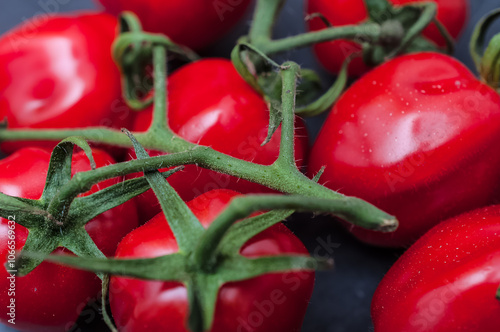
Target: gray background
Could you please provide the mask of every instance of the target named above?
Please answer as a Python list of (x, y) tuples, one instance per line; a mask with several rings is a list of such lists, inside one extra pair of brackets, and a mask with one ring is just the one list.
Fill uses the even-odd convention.
[[(372, 295), (378, 283), (394, 261), (401, 255), (402, 251), (373, 248), (361, 244), (332, 222), (330, 218), (318, 217), (312, 219), (311, 215), (303, 214), (294, 217), (288, 224), (301, 238), (312, 252), (319, 249), (322, 254), (327, 254), (321, 243), (335, 243), (328, 254), (334, 257), (336, 268), (332, 271), (318, 273), (315, 289), (304, 323), (303, 331), (348, 332), (372, 331), (369, 310)], [(12, 1), (0, 0), (0, 33), (4, 33), (11, 28), (38, 13), (49, 11), (63, 12), (96, 8), (91, 0), (24, 0)], [(457, 46), (456, 57), (472, 69), (473, 65), (468, 52), (468, 45), (473, 27), (482, 16), (492, 9), (500, 7), (500, 0), (470, 0), (470, 21)], [(305, 30), (303, 18), (303, 0), (289, 0), (280, 17), (275, 30), (276, 37), (282, 37), (299, 33)], [(202, 53), (205, 56), (228, 56), (237, 38), (245, 33), (250, 23), (250, 10), (245, 20), (221, 41), (211, 46)], [(304, 67), (315, 69), (320, 73), (326, 86), (334, 80), (318, 64), (309, 48), (283, 55), (283, 58), (294, 60)], [(308, 120), (308, 126), (312, 137), (316, 137), (324, 116)], [(89, 325), (82, 320), (79, 324), (82, 331), (104, 331), (97, 318)], [(14, 331), (0, 326), (0, 332)], [(52, 4), (49, 8), (43, 4)], [(499, 26), (494, 31), (500, 31)]]

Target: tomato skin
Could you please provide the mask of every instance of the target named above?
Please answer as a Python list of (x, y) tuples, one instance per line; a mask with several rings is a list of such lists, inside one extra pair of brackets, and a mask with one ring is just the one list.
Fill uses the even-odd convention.
[[(293, 272), (267, 275), (240, 282), (226, 284), (220, 289), (212, 332), (233, 331), (300, 331), (308, 300), (311, 296), (314, 280), (314, 272)], [(168, 330), (174, 332), (187, 331), (185, 325), (187, 310), (187, 296), (185, 287), (181, 284), (172, 282), (148, 281), (118, 277), (112, 277), (110, 287), (110, 300), (112, 312), (119, 329), (124, 332), (143, 331), (159, 331)], [(147, 223), (129, 234), (118, 246), (116, 257), (150, 258), (177, 252), (178, 248), (174, 237), (163, 214), (159, 214)], [(306, 255), (307, 251), (299, 240), (282, 224), (278, 224), (253, 238), (242, 248), (241, 253), (246, 257), (256, 257), (289, 253)], [(198, 197), (187, 203), (205, 228), (211, 223), (237, 193), (229, 190), (213, 190)]]
[[(240, 77), (230, 61), (223, 59), (209, 59), (192, 63), (181, 68), (169, 77), (168, 88), (169, 107), (168, 112), (169, 125), (176, 134), (193, 143), (211, 147), (216, 150), (234, 157), (260, 164), (270, 165), (278, 158), (281, 130), (278, 129), (269, 143), (264, 146), (260, 145), (266, 138), (269, 119), (268, 107), (263, 98)], [(184, 200), (188, 201), (205, 192), (219, 188), (232, 189), (242, 193), (271, 192), (267, 188), (244, 180), (199, 168), (193, 165), (187, 165), (184, 170), (168, 178), (169, 182)], [(297, 125), (295, 143), (296, 162), (299, 168), (303, 167), (307, 157), (308, 137), (303, 121), (297, 117)], [(146, 221), (161, 211), (154, 195), (151, 190), (138, 197), (141, 216)], [(139, 113), (134, 124), (134, 131), (144, 131), (149, 128), (152, 117), (152, 109)], [(130, 156), (135, 157), (134, 153), (130, 150)], [(151, 155), (161, 155), (158, 151)]]
[(466, 332), (487, 331), (497, 331), (500, 323), (500, 303), (495, 297), (496, 291), (500, 283), (500, 212), (500, 206), (492, 206), (464, 214), (442, 223), (434, 228), (413, 245), (396, 263), (388, 272), (375, 292), (372, 304), (372, 315), (376, 331), (393, 332), (421, 332), (428, 331), (437, 332), (460, 331)]
[[(345, 25), (358, 24), (368, 18), (368, 13), (365, 5), (364, 0), (308, 0), (306, 10), (308, 14), (317, 13), (322, 13), (333, 26), (341, 26)], [(346, 40), (338, 40), (314, 45), (315, 54), (322, 65), (329, 71), (333, 73), (338, 73), (346, 57), (351, 54), (362, 50), (357, 43)], [(459, 36), (468, 18), (468, 0), (430, 0), (438, 4), (438, 10), (437, 17), (442, 24), (447, 28), (451, 36), (455, 39)], [(447, 44), (435, 25), (432, 24), (424, 30), (424, 36), (431, 40), (439, 46), (443, 47)], [(354, 76), (360, 76), (370, 69), (364, 63), (361, 57), (354, 58), (349, 66), (349, 73)], [(309, 22), (308, 27), (309, 31), (317, 31), (325, 28), (325, 24), (318, 19), (314, 19)], [(390, 0), (390, 2), (396, 5), (404, 5), (414, 2), (419, 2), (419, 0)]]
[[(89, 13), (72, 16), (55, 15), (48, 18), (34, 18), (21, 25), (0, 38), (0, 119), (7, 118), (10, 128), (72, 128), (92, 126), (108, 126), (116, 128), (130, 127), (133, 115), (122, 99), (121, 92), (120, 73), (111, 56), (111, 45), (117, 33), (117, 21), (112, 15)], [(10, 142), (1, 144), (2, 151), (9, 153), (26, 146), (55, 147), (55, 142)]]
[[(16, 329), (27, 331), (64, 331), (70, 329), (89, 300), (96, 297), (100, 289), (100, 281), (94, 274), (50, 263), (44, 262), (28, 275), (15, 278), (15, 296), (9, 295), (9, 286), (8, 273), (4, 268), (0, 269), (0, 305), (6, 309), (11, 297), (16, 299)], [(49, 164), (50, 152), (37, 148), (25, 148), (0, 161), (0, 192), (25, 198), (36, 199), (41, 197)], [(107, 256), (113, 256), (119, 241), (129, 232), (138, 226), (137, 212), (134, 202), (128, 202), (96, 217), (86, 225), (86, 229), (99, 247)], [(2, 267), (7, 257), (9, 241), (8, 236), (8, 221), (0, 217), (0, 253)], [(82, 151), (73, 156), (73, 173), (90, 170), (90, 163)], [(23, 247), (29, 231), (21, 225), (15, 225), (15, 246), (18, 251)], [(98, 168), (115, 162), (108, 154), (94, 148), (93, 154)], [(114, 178), (95, 185), (86, 195), (119, 182)], [(0, 312), (0, 321), (6, 325), (10, 317), (6, 316), (7, 310)], [(55, 251), (62, 252), (62, 248)]]
[(323, 165), (327, 166), (321, 180), (328, 187), (346, 194), (364, 199), (397, 217), (400, 223), (397, 231), (385, 234), (354, 228), (352, 233), (364, 242), (382, 246), (405, 246), (410, 244), (438, 222), (472, 209), (490, 204), (499, 192), (500, 176), (499, 172), (500, 158), (496, 151), (500, 135), (500, 96), (493, 90), (476, 79), (462, 64), (450, 57), (435, 53), (420, 53), (396, 58), (366, 74), (348, 89), (333, 108), (313, 147), (309, 164), (310, 176), (314, 175)]
[(175, 42), (189, 47), (193, 49), (200, 49), (209, 45), (231, 29), (242, 17), (252, 0), (222, 0), (210, 1), (188, 0), (181, 1), (173, 0), (98, 0), (110, 14), (117, 15), (123, 11), (132, 11), (139, 17), (145, 31), (165, 34)]

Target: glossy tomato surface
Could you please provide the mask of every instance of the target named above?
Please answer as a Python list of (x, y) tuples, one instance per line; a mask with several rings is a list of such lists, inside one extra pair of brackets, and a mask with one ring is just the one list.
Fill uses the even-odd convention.
[[(322, 13), (333, 26), (340, 26), (360, 23), (368, 18), (368, 13), (365, 5), (364, 0), (308, 0), (307, 5), (307, 14), (318, 13)], [(325, 68), (333, 73), (338, 73), (344, 61), (348, 55), (362, 50), (355, 42), (344, 40), (335, 41), (317, 44), (313, 47), (318, 59)], [(451, 36), (456, 39), (459, 35), (466, 23), (468, 15), (468, 0), (430, 0), (438, 4), (438, 9), (437, 18), (447, 29)], [(435, 25), (431, 24), (424, 32), (424, 36), (440, 46), (446, 46), (444, 39)], [(358, 76), (364, 73), (369, 69), (360, 57), (353, 59), (349, 67), (349, 73), (353, 75)], [(319, 19), (310, 20), (309, 26), (309, 30), (316, 31), (325, 28), (325, 24)], [(403, 5), (420, 2), (416, 0), (389, 0), (395, 5)]]
[[(216, 307), (214, 324), (211, 331), (215, 332), (232, 331), (299, 331), (312, 290), (314, 282), (314, 272), (291, 272), (266, 275), (240, 282), (228, 283), (221, 288)], [(141, 331), (159, 331), (182, 332), (187, 331), (185, 324), (188, 307), (186, 289), (182, 284), (171, 282), (147, 281), (117, 277), (112, 277), (110, 287), (110, 297), (112, 312), (119, 329), (124, 332)], [(137, 258), (154, 257), (174, 253), (178, 250), (175, 238), (167, 223), (163, 214), (159, 214), (147, 223), (129, 234), (120, 244), (117, 250), (117, 257)], [(249, 257), (271, 256), (286, 253), (308, 255), (307, 251), (301, 242), (282, 224), (278, 224), (249, 240), (241, 250), (242, 255)], [(213, 190), (187, 203), (203, 226), (207, 227), (232, 199), (239, 194), (228, 190)]]
[(213, 1), (195, 0), (98, 0), (108, 12), (117, 15), (123, 11), (132, 11), (139, 17), (145, 30), (151, 32), (162, 33), (168, 36), (175, 42), (196, 49), (202, 48), (217, 40), (240, 20), (251, 2), (251, 0), (217, 0)]
[[(272, 164), (278, 156), (281, 130), (278, 129), (268, 144), (261, 146), (267, 135), (269, 120), (268, 106), (262, 97), (251, 88), (239, 75), (230, 61), (223, 59), (209, 59), (196, 62), (183, 67), (170, 76), (168, 84), (169, 107), (168, 112), (168, 122), (173, 131), (188, 141), (210, 147), (218, 151), (240, 159), (266, 165)], [(267, 188), (244, 180), (199, 168), (193, 165), (187, 165), (183, 171), (173, 175), (168, 180), (184, 200), (189, 200), (203, 193), (217, 188), (232, 189), (242, 193), (269, 192)], [(307, 157), (308, 137), (303, 121), (297, 117), (295, 144), (296, 163), (299, 168), (303, 166)], [(160, 212), (160, 208), (151, 190), (139, 197), (141, 216), (149, 218)], [(134, 131), (145, 131), (150, 127), (152, 110), (139, 112), (134, 125)], [(131, 150), (131, 156), (136, 156)], [(159, 155), (157, 151), (152, 155)]]
[[(0, 119), (7, 119), (9, 128), (71, 128), (93, 126), (129, 127), (132, 119), (130, 111), (122, 101), (121, 94), (120, 73), (111, 56), (111, 45), (117, 33), (117, 20), (109, 14), (84, 14), (43, 16), (31, 19), (4, 35), (0, 39)], [(54, 147), (56, 142), (36, 142), (18, 143), (10, 142), (1, 144), (3, 152), (11, 153), (23, 146), (33, 146)]]
[(418, 241), (400, 258), (383, 279), (374, 296), (372, 304), (372, 315), (376, 332), (438, 332), (461, 331), (466, 332), (489, 331), (497, 331), (500, 324), (500, 303), (495, 296), (500, 283), (500, 206), (494, 206), (470, 212), (438, 225)]
[[(100, 289), (100, 281), (94, 274), (44, 262), (26, 276), (15, 278), (14, 295), (9, 293), (11, 288), (9, 275), (3, 267), (0, 271), (0, 305), (6, 308), (11, 298), (15, 298), (15, 328), (24, 331), (65, 331), (70, 329), (89, 300), (96, 297)], [(37, 199), (42, 195), (49, 164), (50, 155), (47, 151), (36, 148), (25, 148), (0, 161), (0, 192), (24, 198)], [(108, 257), (113, 255), (119, 242), (129, 232), (138, 226), (137, 212), (134, 202), (128, 202), (96, 217), (86, 225), (86, 229), (97, 245)], [(14, 225), (15, 240), (9, 239), (9, 221), (0, 217), (0, 256), (4, 267), (10, 245), (15, 245), (16, 250), (20, 250), (25, 244), (29, 231), (21, 225)], [(84, 153), (75, 153), (73, 160), (73, 173), (90, 170), (90, 164)], [(98, 168), (115, 162), (108, 154), (99, 150), (92, 150)], [(94, 186), (86, 195), (114, 184), (119, 180), (108, 180)], [(7, 316), (8, 309), (0, 312), (0, 321), (5, 324), (13, 317)]]
[(393, 233), (385, 234), (354, 228), (353, 233), (363, 241), (380, 246), (407, 246), (438, 222), (466, 211), (488, 204), (499, 197), (500, 171), (500, 155), (496, 152), (500, 138), (500, 96), (492, 89), (480, 82), (458, 61), (450, 57), (435, 53), (420, 53), (396, 58), (369, 72), (349, 88), (333, 108), (319, 135), (312, 150), (309, 167), (311, 177), (323, 166), (327, 166), (321, 182), (330, 188), (352, 196), (363, 198), (398, 218), (401, 226)]

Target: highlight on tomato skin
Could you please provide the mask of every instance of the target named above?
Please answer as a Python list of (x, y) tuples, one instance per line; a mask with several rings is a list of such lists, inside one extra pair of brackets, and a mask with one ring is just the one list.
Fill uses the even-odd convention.
[(414, 332), (437, 332), (460, 331), (468, 332), (487, 331), (497, 331), (500, 323), (500, 302), (495, 296), (500, 283), (500, 206), (496, 205), (480, 209), (460, 215), (442, 223), (431, 230), (404, 253), (384, 277), (377, 289), (373, 298), (371, 312), (376, 332), (398, 332), (403, 331)]
[[(307, 14), (320, 13), (334, 26), (339, 26), (357, 24), (364, 21), (368, 18), (368, 14), (364, 0), (307, 0), (306, 11)], [(348, 56), (361, 50), (360, 46), (354, 42), (346, 40), (336, 40), (329, 42), (321, 43), (314, 45), (313, 49), (317, 58), (324, 68), (330, 72), (335, 74), (339, 72), (343, 63)], [(431, 0), (438, 5), (437, 19), (444, 25), (452, 37), (456, 40), (460, 35), (467, 22), (469, 14), (469, 5), (468, 0)], [(439, 46), (443, 47), (447, 44), (436, 26), (433, 23), (424, 30), (423, 35)], [(360, 76), (371, 69), (363, 62), (362, 57), (357, 57), (352, 60), (349, 66), (349, 74), (355, 76)], [(313, 19), (308, 22), (308, 28), (311, 32), (326, 28), (325, 24), (319, 19)], [(389, 0), (393, 5), (403, 5), (421, 2), (417, 0)]]
[[(264, 275), (245, 281), (228, 283), (220, 289), (212, 332), (237, 331), (292, 331), (299, 332), (314, 284), (314, 272), (304, 271)], [(182, 284), (172, 282), (148, 281), (112, 276), (110, 286), (110, 300), (113, 316), (120, 331), (134, 332), (155, 331), (188, 332), (185, 325), (188, 307), (186, 289)], [(144, 225), (127, 235), (118, 246), (116, 257), (126, 258), (150, 258), (177, 252), (178, 248), (172, 232), (167, 223), (163, 214), (159, 214)], [(249, 257), (271, 256), (286, 253), (309, 255), (303, 244), (283, 224), (277, 224), (251, 239), (241, 250), (242, 255)], [(225, 208), (232, 198), (242, 194), (229, 190), (214, 190), (197, 197), (187, 204), (206, 229), (219, 213)]]
[(478, 80), (462, 63), (448, 56), (436, 53), (416, 53), (395, 58), (371, 71), (354, 83), (334, 105), (313, 147), (309, 161), (309, 177), (314, 176), (322, 167), (327, 166), (319, 182), (332, 189), (347, 195), (362, 198), (398, 218), (400, 227), (394, 232), (387, 234), (364, 230), (357, 227), (350, 228), (353, 234), (362, 241), (374, 245), (390, 247), (407, 247), (440, 221), (472, 209), (491, 204), (500, 196), (500, 155), (496, 152), (500, 136), (500, 96), (492, 89)]
[[(47, 262), (43, 262), (25, 277), (16, 277), (13, 297), (10, 275), (5, 269), (0, 269), (0, 305), (5, 309), (10, 303), (11, 299), (15, 297), (15, 328), (24, 331), (65, 331), (70, 330), (89, 300), (96, 299), (101, 288), (101, 282), (95, 274)], [(0, 192), (24, 198), (39, 199), (44, 188), (50, 159), (50, 151), (38, 148), (23, 148), (0, 161)], [(113, 256), (120, 240), (127, 234), (138, 226), (137, 210), (134, 202), (129, 201), (98, 216), (89, 222), (85, 228), (100, 250), (107, 256)], [(7, 219), (0, 218), (0, 248), (1, 266), (5, 265), (10, 247), (15, 242), (15, 250), (22, 250), (28, 237), (28, 228), (15, 224), (15, 240), (8, 238), (12, 226)], [(87, 171), (91, 169), (89, 160), (82, 151), (73, 155), (72, 173)], [(115, 162), (111, 156), (102, 150), (93, 149), (92, 153), (97, 167), (103, 167)], [(119, 179), (110, 179), (97, 184), (88, 192), (84, 196), (118, 183)], [(0, 323), (11, 326), (9, 322), (8, 310), (1, 310), (0, 315)], [(57, 249), (55, 253), (69, 252), (67, 250)]]
[(98, 0), (104, 7), (106, 11), (114, 15), (118, 15), (124, 11), (132, 11), (139, 17), (145, 31), (165, 34), (176, 43), (198, 50), (208, 46), (219, 39), (241, 20), (252, 1), (248, 0), (216, 0), (210, 1), (188, 0), (144, 0), (140, 1), (130, 0)]
[[(277, 130), (272, 139), (266, 145), (261, 146), (267, 135), (269, 123), (269, 108), (263, 97), (242, 79), (230, 61), (225, 59), (211, 58), (187, 64), (173, 73), (168, 80), (169, 109), (168, 114), (169, 125), (176, 134), (193, 143), (211, 147), (216, 150), (237, 158), (264, 165), (270, 165), (277, 159), (279, 152), (281, 129)], [(272, 192), (272, 190), (260, 185), (234, 177), (203, 169), (193, 165), (186, 165), (184, 170), (169, 177), (168, 181), (186, 202), (203, 193), (215, 189), (230, 189), (243, 193), (253, 193)], [(295, 155), (297, 167), (304, 171), (308, 154), (308, 134), (303, 120), (296, 116)], [(147, 221), (160, 211), (160, 206), (151, 190), (137, 197), (141, 219)], [(152, 121), (152, 107), (139, 113), (136, 118), (133, 129), (139, 132), (147, 131)], [(152, 156), (166, 154), (159, 151), (151, 151)], [(129, 150), (130, 160), (135, 158), (134, 150)]]
[[(8, 121), (8, 129), (46, 129), (79, 128), (93, 126), (104, 126), (116, 128), (130, 127), (134, 115), (122, 99), (121, 90), (120, 73), (111, 56), (111, 46), (117, 34), (117, 20), (108, 14), (89, 12), (70, 14), (57, 14), (30, 19), (0, 37), (0, 119)], [(51, 149), (58, 143), (45, 141), (25, 141), (23, 142), (4, 142), (0, 146), (3, 153), (11, 153), (23, 147), (36, 146)]]

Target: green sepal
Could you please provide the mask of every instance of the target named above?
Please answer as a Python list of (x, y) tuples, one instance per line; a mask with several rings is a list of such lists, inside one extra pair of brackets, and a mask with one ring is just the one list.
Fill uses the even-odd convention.
[[(61, 238), (54, 236), (54, 230), (47, 228), (30, 230), (26, 241), (21, 252), (17, 257), (15, 261), (15, 266), (14, 270), (16, 270), (15, 274), (20, 277), (25, 276), (38, 266), (51, 253), (59, 246)], [(35, 256), (26, 256), (22, 254), (25, 252), (32, 252), (38, 254)], [(6, 262), (8, 263), (7, 270), (12, 270), (12, 266), (8, 266), (13, 263)]]
[[(83, 226), (70, 231), (65, 234), (63, 230), (60, 246), (66, 248), (71, 251), (75, 255), (80, 257), (99, 258), (106, 258), (106, 256), (102, 253)], [(104, 273), (96, 272), (97, 276), (102, 280), (104, 277)]]
[(499, 300), (500, 302), (500, 285), (497, 289), (496, 296), (497, 300)]
[(475, 64), (478, 71), (481, 72), (482, 68), (482, 60), (486, 43), (487, 31), (500, 15), (500, 8), (492, 11), (486, 15), (479, 21), (475, 27), (469, 44), (471, 56)]
[(45, 218), (50, 218), (50, 216), (39, 201), (10, 196), (0, 192), (0, 217), (7, 219), (10, 217), (15, 218), (15, 222), (20, 225), (27, 228), (33, 227), (41, 224)]
[[(130, 259), (100, 258), (79, 257), (68, 255), (48, 255), (45, 260), (83, 270), (99, 273), (148, 280), (174, 281), (185, 282), (189, 279), (186, 270), (186, 257), (182, 254), (177, 253), (153, 258)], [(35, 257), (40, 255), (30, 252), (23, 255)]]
[(482, 18), (475, 28), (470, 43), (470, 52), (473, 60), (480, 75), (485, 82), (498, 91), (500, 82), (500, 34), (497, 34), (493, 37), (484, 51), (486, 40), (488, 30), (491, 26), (500, 16), (500, 9), (496, 9)]
[(282, 120), (282, 108), (281, 103), (275, 100), (270, 100), (272, 101), (268, 102), (269, 108), (269, 123), (267, 135), (264, 141), (261, 145), (262, 146), (266, 145), (272, 138), (272, 137), (281, 124)]
[[(348, 82), (348, 67), (351, 59), (349, 56), (344, 62), (342, 66), (334, 83), (326, 93), (315, 101), (308, 105), (304, 106), (297, 105), (295, 112), (298, 115), (308, 117), (316, 116), (330, 109), (337, 100), (341, 95)], [(297, 88), (300, 89), (300, 86)]]
[[(297, 107), (304, 107), (315, 101), (321, 94), (322, 86), (320, 77), (315, 71), (307, 69), (301, 69), (300, 78), (297, 87), (298, 92), (296, 98), (296, 103)], [(264, 91), (267, 98), (281, 104), (282, 90), (282, 78), (279, 72), (273, 71), (262, 73), (258, 78), (258, 84)]]
[(74, 146), (76, 145), (82, 149), (85, 153), (90, 162), (91, 169), (96, 169), (96, 164), (93, 157), (91, 148), (85, 138), (81, 137), (68, 137), (56, 145), (52, 152), (44, 190), (40, 200), (48, 203), (52, 201), (61, 187), (68, 183), (71, 179), (72, 157), (73, 159)]
[(313, 102), (321, 96), (322, 88), (321, 78), (319, 76), (314, 70), (308, 69), (300, 69), (300, 79), (297, 86), (297, 90), (296, 103), (297, 107), (303, 107)]
[(261, 75), (263, 71), (259, 70), (262, 65), (260, 62), (250, 56), (252, 53), (258, 57), (258, 59), (264, 61), (264, 68), (270, 68), (265, 64), (269, 64), (277, 68), (281, 66), (272, 60), (259, 50), (250, 44), (242, 43), (238, 43), (233, 49), (231, 53), (231, 60), (235, 68), (243, 79), (259, 93), (262, 95), (267, 95), (259, 83), (259, 75)]
[[(77, 225), (84, 225), (91, 220), (102, 213), (120, 205), (145, 192), (151, 188), (147, 179), (143, 177), (139, 178), (127, 180), (103, 189), (88, 196), (76, 198), (72, 205), (68, 220), (69, 221)], [(175, 173), (183, 169), (183, 166), (164, 172), (160, 173), (163, 178), (166, 178)]]
[(436, 26), (441, 35), (444, 37), (446, 44), (446, 48), (445, 52), (450, 55), (454, 53), (455, 51), (455, 43), (453, 38), (447, 29), (442, 22), (437, 19), (437, 17), (433, 18), (433, 22)]
[[(397, 9), (397, 14), (395, 15), (395, 19), (402, 23), (405, 33), (403, 38), (400, 43), (399, 47), (391, 51), (388, 56), (391, 57), (395, 56), (399, 54), (406, 53), (406, 49), (410, 46), (415, 39), (421, 35), (423, 31), (430, 23), (434, 21), (437, 13), (437, 4), (430, 2), (420, 4), (403, 6)], [(436, 45), (436, 51), (438, 48)]]
[(443, 53), (443, 50), (436, 48), (436, 45), (432, 42), (426, 38), (422, 36), (419, 36), (414, 39), (410, 45), (408, 45), (404, 52), (406, 54), (414, 53), (419, 52), (434, 52)]
[[(27, 240), (16, 261), (16, 265), (18, 268), (17, 275), (21, 277), (27, 275), (41, 263), (55, 250), (60, 247), (66, 248), (73, 253), (78, 256), (96, 258), (105, 258), (104, 254), (99, 250), (82, 225), (80, 228), (66, 230), (62, 228), (58, 229), (41, 227), (30, 230)], [(99, 273), (97, 275), (102, 279), (103, 275)]]
[[(264, 94), (266, 100), (269, 106), (270, 121), (266, 138), (261, 146), (265, 145), (270, 141), (274, 134), (281, 124), (283, 119), (282, 112), (282, 89), (283, 83), (281, 73), (274, 71), (263, 73), (258, 76), (258, 83)], [(328, 102), (324, 96), (319, 99), (316, 102), (312, 102), (319, 96), (321, 89), (321, 83), (319, 77), (313, 70), (301, 70), (301, 79), (298, 84), (297, 88), (301, 93), (297, 93), (296, 104), (299, 106), (303, 104), (305, 108), (301, 115), (297, 110), (296, 113), (303, 116), (308, 116), (308, 112), (314, 112), (319, 113), (317, 108)], [(312, 103), (311, 106), (307, 104)]]
[(268, 144), (274, 134), (281, 124), (282, 120), (282, 107), (280, 95), (281, 95), (281, 90), (282, 82), (281, 77), (278, 72), (271, 71), (269, 72), (263, 73), (258, 76), (258, 81), (257, 83), (264, 94), (264, 97), (268, 105), (269, 111), (269, 123), (266, 137), (261, 144), (261, 146)]
[(226, 256), (233, 255), (238, 252), (246, 242), (263, 231), (284, 220), (293, 214), (294, 210), (278, 210), (269, 212), (250, 218), (244, 220), (231, 226), (224, 238), (222, 239), (218, 249), (221, 254)]
[(391, 18), (393, 14), (393, 6), (386, 0), (364, 0), (368, 13), (370, 20), (379, 24), (386, 20)]
[(363, 58), (366, 64), (373, 66), (377, 65), (389, 59), (401, 54), (406, 54), (417, 51), (428, 51), (443, 52), (438, 46), (421, 35), (424, 29), (430, 24), (434, 22), (443, 37), (445, 38), (447, 46), (446, 51), (453, 52), (454, 46), (454, 41), (444, 26), (436, 19), (437, 9), (437, 5), (432, 2), (427, 2), (407, 4), (402, 6), (394, 6), (385, 0), (365, 0), (369, 12), (370, 20), (380, 24), (381, 32), (379, 40), (376, 44), (362, 43), (363, 53)]
[(225, 282), (233, 282), (247, 280), (266, 274), (272, 274), (296, 271), (304, 271), (327, 270), (333, 268), (333, 260), (329, 259), (317, 258), (305, 255), (291, 255), (267, 256), (256, 258), (247, 258), (240, 255), (225, 260), (218, 270), (223, 277)]
[(500, 92), (500, 34), (496, 34), (490, 41), (482, 59), (482, 63), (480, 75), (486, 82), (490, 86), (496, 90)]
[[(178, 194), (158, 171), (152, 171), (150, 172), (145, 172), (145, 176), (158, 199), (170, 227), (177, 241), (179, 252), (188, 252), (196, 245), (197, 241), (204, 232), (204, 228), (194, 214)], [(149, 158), (149, 154), (128, 130), (124, 130), (131, 140), (133, 144), (137, 158), (142, 159)]]

